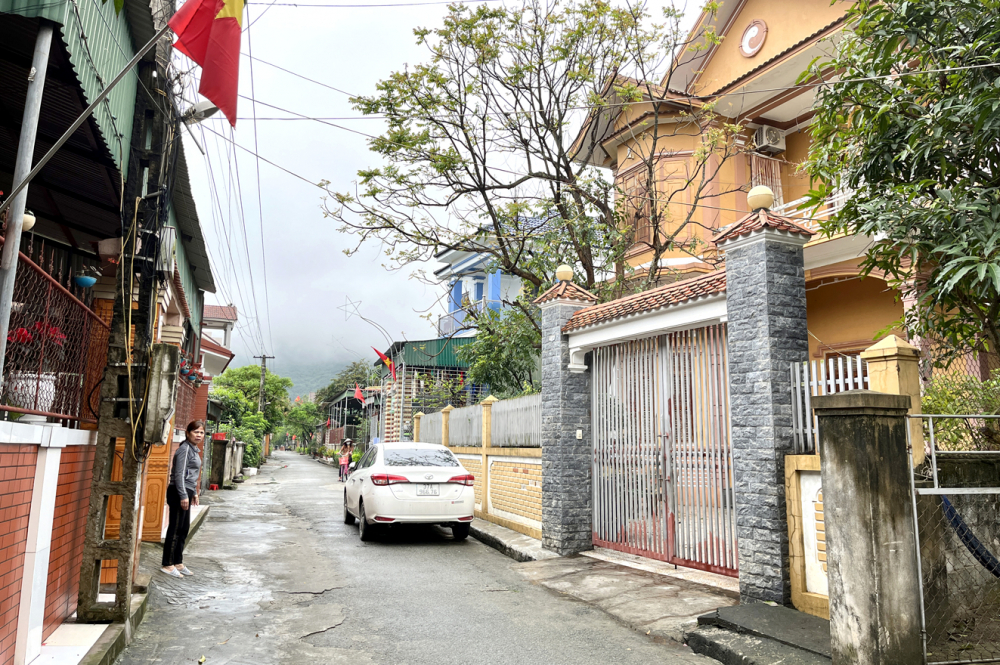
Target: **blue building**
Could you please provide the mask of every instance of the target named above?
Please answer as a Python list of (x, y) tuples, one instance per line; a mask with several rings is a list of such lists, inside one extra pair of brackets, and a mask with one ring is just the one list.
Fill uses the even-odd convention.
[(509, 303), (515, 300), (521, 289), (521, 279), (498, 270), (490, 270), (491, 258), (488, 254), (448, 249), (437, 254), (434, 259), (446, 265), (433, 273), (447, 289), (445, 296), (446, 313), (440, 316), (437, 323), (437, 332), (440, 337), (465, 336), (475, 336), (474, 314), (488, 309), (498, 311), (509, 307)]

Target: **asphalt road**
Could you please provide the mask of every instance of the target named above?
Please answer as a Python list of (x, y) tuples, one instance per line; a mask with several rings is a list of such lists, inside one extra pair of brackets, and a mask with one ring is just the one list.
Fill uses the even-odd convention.
[(233, 492), (210, 492), (211, 514), (190, 545), (184, 561), (197, 575), (179, 581), (159, 573), (159, 547), (143, 545), (141, 568), (153, 576), (149, 612), (119, 663), (197, 663), (204, 655), (206, 665), (300, 665), (316, 663), (391, 664), (512, 663), (653, 663), (674, 665), (710, 662), (675, 644), (656, 642), (620, 624), (600, 610), (526, 581), (509, 558), (473, 539), (454, 542), (448, 529), (425, 527), (392, 532), (373, 543), (361, 543), (356, 527), (342, 523), (342, 488), (335, 470), (294, 453), (278, 452), (259, 475)]

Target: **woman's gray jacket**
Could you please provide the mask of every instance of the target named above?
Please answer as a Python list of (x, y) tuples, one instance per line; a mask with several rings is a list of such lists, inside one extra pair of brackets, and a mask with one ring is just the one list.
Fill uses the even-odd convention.
[(202, 461), (197, 447), (186, 439), (179, 447), (173, 457), (170, 478), (170, 483), (177, 491), (181, 499), (191, 499), (196, 495), (200, 476)]

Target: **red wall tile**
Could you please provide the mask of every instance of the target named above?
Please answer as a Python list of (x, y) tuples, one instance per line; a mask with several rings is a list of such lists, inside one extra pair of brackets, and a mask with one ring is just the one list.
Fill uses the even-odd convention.
[(0, 541), (0, 665), (13, 664), (22, 577), (32, 490), (37, 456), (37, 446), (0, 444)]

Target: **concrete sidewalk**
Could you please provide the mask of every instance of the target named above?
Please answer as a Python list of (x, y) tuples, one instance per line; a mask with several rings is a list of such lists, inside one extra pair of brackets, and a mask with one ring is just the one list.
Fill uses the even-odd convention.
[(568, 557), (561, 557), (542, 548), (540, 541), (478, 518), (473, 523), (472, 536), (521, 562), (513, 568), (531, 582), (601, 609), (623, 624), (650, 637), (684, 643), (684, 633), (697, 627), (698, 617), (721, 607), (738, 604), (738, 583), (735, 579), (602, 549)]

